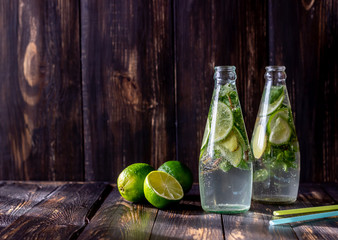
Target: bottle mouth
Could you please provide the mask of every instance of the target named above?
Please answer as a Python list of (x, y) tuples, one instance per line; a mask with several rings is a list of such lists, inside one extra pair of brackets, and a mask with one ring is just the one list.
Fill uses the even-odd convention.
[(285, 71), (286, 67), (284, 66), (279, 66), (273, 65), (275, 66), (269, 66), (265, 67), (266, 71)]
[(234, 66), (215, 66), (214, 69), (216, 71), (235, 71), (236, 69), (236, 67)]

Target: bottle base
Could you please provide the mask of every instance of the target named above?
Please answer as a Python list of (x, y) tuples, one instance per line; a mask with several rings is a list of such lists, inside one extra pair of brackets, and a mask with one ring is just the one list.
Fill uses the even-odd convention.
[(202, 206), (203, 210), (207, 212), (217, 213), (226, 214), (237, 214), (247, 212), (250, 208), (250, 206), (245, 205), (227, 204), (219, 204), (216, 206)]
[(285, 196), (266, 196), (262, 195), (264, 196), (253, 196), (253, 200), (259, 202), (270, 204), (273, 204), (286, 205), (294, 203), (296, 200), (296, 198)]

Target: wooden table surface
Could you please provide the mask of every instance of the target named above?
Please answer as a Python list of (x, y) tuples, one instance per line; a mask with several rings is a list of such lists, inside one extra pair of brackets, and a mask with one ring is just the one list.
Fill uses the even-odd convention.
[(334, 204), (338, 204), (338, 184), (301, 184), (298, 200), (295, 204), (286, 206), (266, 205), (252, 201), (251, 209), (247, 213), (236, 215), (209, 214), (203, 211), (200, 205), (198, 188), (196, 184), (179, 204), (167, 210), (159, 210), (146, 203), (142, 204), (133, 204), (122, 199), (115, 186), (105, 183), (34, 182), (8, 182), (0, 182), (0, 239), (210, 239), (214, 240), (223, 239), (338, 239), (338, 218), (319, 220), (280, 226), (270, 227), (268, 223), (274, 210)]

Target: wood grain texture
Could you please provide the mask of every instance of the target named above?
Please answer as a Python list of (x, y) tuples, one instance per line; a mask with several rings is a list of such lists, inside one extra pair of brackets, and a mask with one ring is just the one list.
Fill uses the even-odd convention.
[(1, 233), (1, 239), (68, 239), (74, 235), (82, 228), (86, 225), (86, 218), (90, 213), (92, 206), (99, 200), (107, 185), (100, 183), (88, 184), (67, 184), (62, 186), (54, 192), (44, 201), (40, 203), (20, 217), (13, 223), (6, 228)]
[(273, 1), (269, 0), (269, 64), (285, 65), (287, 74), (287, 85), (295, 120), (296, 127), (300, 144), (302, 163), (301, 181), (324, 182), (337, 181), (338, 175), (338, 163), (337, 159), (338, 145), (338, 121), (336, 113), (338, 109), (337, 98), (338, 61), (336, 57), (338, 50), (338, 6), (337, 1), (332, 0), (324, 1)]
[(13, 1), (0, 1), (0, 42), (1, 54), (0, 59), (1, 73), (0, 91), (1, 95), (0, 112), (1, 117), (0, 138), (0, 178), (4, 179), (47, 180), (81, 180), (83, 176), (81, 89), (80, 69), (79, 14), (77, 1), (73, 0), (49, 1), (40, 1), (17, 0)]
[(84, 120), (86, 180), (115, 180), (123, 168), (132, 163), (139, 162), (151, 163), (156, 169), (162, 162), (175, 158), (175, 127), (174, 96), (172, 48), (172, 21), (171, 14), (172, 10), (170, 1), (134, 1), (130, 0), (110, 1), (101, 1), (97, 2), (85, 0), (81, 2), (81, 24), (83, 93), (84, 99)]
[(27, 180), (102, 180), (115, 182), (118, 175), (125, 166), (137, 162), (148, 162), (156, 168), (165, 161), (175, 158), (187, 164), (194, 172), (194, 181), (198, 183), (198, 155), (214, 84), (212, 78), (214, 65), (235, 65), (237, 69), (237, 87), (249, 138), (252, 132), (264, 84), (264, 66), (273, 64), (286, 65), (287, 83), (301, 149), (301, 182), (338, 182), (338, 140), (337, 97), (338, 61), (336, 56), (338, 51), (338, 3), (334, 0), (263, 0), (258, 5), (255, 1), (177, 0), (119, 0), (115, 1), (65, 0), (2, 0), (0, 6), (0, 179)]
[(134, 204), (123, 199), (116, 188), (115, 188), (107, 198), (80, 236), (79, 239), (149, 239), (156, 215), (158, 210), (147, 204)]
[(18, 183), (9, 183), (1, 187), (0, 188), (0, 237), (1, 235), (1, 230), (9, 225), (36, 205), (41, 201), (56, 188), (56, 184), (51, 183), (47, 185), (34, 184)]
[(178, 205), (170, 207), (168, 210), (159, 210), (153, 227), (150, 239), (223, 239), (223, 233), (221, 219), (221, 214), (204, 213), (201, 207), (198, 186), (195, 184), (188, 194), (182, 199)]
[(215, 65), (235, 65), (237, 69), (237, 86), (245, 121), (250, 134), (253, 127), (260, 100), (260, 92), (264, 84), (263, 73), (263, 67), (266, 63), (265, 58), (266, 47), (264, 43), (265, 29), (265, 18), (266, 4), (264, 0), (261, 4), (249, 3), (245, 1), (195, 1), (175, 1), (175, 32), (176, 54), (175, 60), (176, 64), (177, 106), (177, 146), (178, 160), (186, 162), (192, 170), (197, 181), (199, 151), (214, 85), (213, 76)]
[(280, 226), (270, 227), (268, 222), (272, 219), (273, 211), (278, 210), (278, 206), (274, 205), (264, 204), (257, 202), (252, 201), (250, 211), (243, 214), (235, 215), (222, 215), (224, 229), (225, 239), (273, 239), (286, 239), (284, 240), (293, 239), (298, 239), (295, 233), (289, 225), (285, 226)]
[(335, 200), (336, 204), (338, 203), (338, 184), (336, 183), (333, 183), (329, 184), (323, 184), (322, 186), (326, 193), (328, 193), (328, 194), (331, 198)]
[[(336, 236), (338, 236), (338, 217), (335, 218), (323, 219), (311, 221), (307, 221), (306, 224), (302, 222), (290, 224), (293, 229), (297, 234), (298, 238), (303, 239), (326, 239), (331, 240), (336, 239)], [(302, 203), (303, 207), (330, 205), (335, 204), (335, 201), (321, 189), (319, 185), (307, 184), (302, 184), (300, 188), (299, 194), (298, 201)], [(294, 206), (293, 208), (298, 208), (296, 207)]]

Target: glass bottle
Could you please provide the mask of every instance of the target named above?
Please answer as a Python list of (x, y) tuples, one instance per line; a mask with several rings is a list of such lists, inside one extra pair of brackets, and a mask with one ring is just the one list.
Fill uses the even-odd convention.
[(289, 99), (285, 81), (286, 75), (284, 66), (266, 66), (265, 80), (266, 81), (258, 113), (256, 120), (251, 142), (254, 158), (253, 166), (254, 170), (253, 181), (253, 199), (259, 201), (269, 203), (287, 204), (296, 201), (298, 192), (300, 168), (300, 155), (298, 142)]
[(208, 114), (203, 138), (201, 146), (199, 164), (199, 180), (201, 203), (203, 209), (208, 212), (229, 213), (239, 213), (249, 210), (251, 201), (252, 185), (252, 164), (250, 160), (252, 157), (251, 151), (243, 118), (237, 91), (235, 83), (237, 78), (234, 66), (216, 66), (214, 76), (215, 82), (212, 99)]

